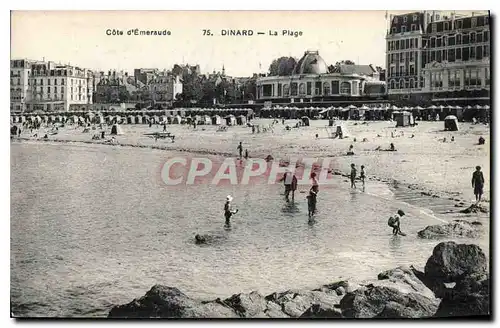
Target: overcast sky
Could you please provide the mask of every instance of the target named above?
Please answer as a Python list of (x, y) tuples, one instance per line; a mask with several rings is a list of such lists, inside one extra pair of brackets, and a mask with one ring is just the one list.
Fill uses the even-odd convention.
[[(13, 11), (11, 17), (11, 58), (42, 59), (71, 64), (86, 68), (104, 70), (115, 69), (133, 72), (134, 68), (149, 67), (170, 69), (174, 63), (199, 64), (203, 73), (221, 69), (223, 63), (229, 76), (248, 76), (255, 72), (266, 72), (272, 59), (282, 56), (301, 57), (305, 50), (317, 50), (328, 65), (343, 59), (349, 59), (361, 64), (384, 66), (386, 22), (385, 11), (316, 11), (288, 12), (284, 11), (218, 12), (145, 11), (141, 12), (109, 11), (52, 12), (32, 11)], [(251, 37), (237, 36), (220, 36), (221, 29), (250, 29), (267, 33), (276, 30), (280, 35), (276, 37), (255, 35)], [(170, 30), (171, 36), (128, 36), (126, 31), (136, 28), (143, 30)], [(298, 37), (280, 36), (282, 30), (302, 31), (303, 35)], [(106, 29), (116, 29), (124, 32), (124, 36), (106, 36)], [(203, 36), (203, 29), (210, 29), (214, 36)]]

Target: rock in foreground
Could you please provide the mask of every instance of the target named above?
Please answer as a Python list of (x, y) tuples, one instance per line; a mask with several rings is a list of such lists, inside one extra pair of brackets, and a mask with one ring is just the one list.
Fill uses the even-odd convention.
[(448, 237), (461, 237), (476, 238), (480, 236), (482, 232), (482, 224), (479, 222), (471, 222), (463, 220), (455, 220), (452, 222), (447, 224), (427, 226), (426, 228), (418, 232), (418, 237), (428, 239)]
[(460, 211), (460, 213), (466, 213), (464, 214), (475, 213), (480, 213), (478, 212), (484, 213), (488, 213), (488, 209), (485, 207), (480, 205), (472, 204), (472, 205), (465, 209)]
[(486, 258), (482, 250), (476, 245), (457, 244), (453, 242), (444, 242), (436, 246), (425, 267), (425, 272), (421, 272), (412, 267), (400, 267), (380, 273), (378, 279), (359, 283), (348, 281), (342, 281), (322, 286), (313, 290), (291, 290), (264, 296), (257, 292), (236, 294), (224, 300), (199, 301), (189, 297), (176, 288), (159, 285), (155, 285), (142, 297), (127, 304), (113, 307), (107, 317), (114, 318), (411, 318), (490, 315), (489, 277), (486, 271)]

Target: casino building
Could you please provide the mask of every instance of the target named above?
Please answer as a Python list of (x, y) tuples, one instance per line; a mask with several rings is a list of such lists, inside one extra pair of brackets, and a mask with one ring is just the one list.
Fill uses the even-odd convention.
[(295, 67), (291, 76), (268, 76), (259, 78), (256, 83), (257, 87), (257, 102), (271, 104), (310, 103), (333, 103), (356, 100), (382, 100), (386, 95), (385, 81), (380, 81), (379, 72), (371, 65), (338, 65), (330, 70), (318, 51), (306, 51)]

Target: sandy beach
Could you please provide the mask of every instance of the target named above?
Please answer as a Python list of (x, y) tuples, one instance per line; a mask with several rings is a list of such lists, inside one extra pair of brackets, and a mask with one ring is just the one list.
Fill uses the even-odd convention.
[[(296, 120), (287, 120), (284, 125), (280, 124), (274, 125), (273, 131), (252, 134), (251, 128), (244, 126), (228, 127), (228, 131), (217, 131), (217, 126), (199, 126), (195, 129), (186, 125), (167, 125), (167, 131), (176, 136), (174, 144), (169, 139), (157, 141), (143, 134), (163, 131), (162, 125), (120, 125), (124, 135), (116, 135), (116, 141), (123, 146), (147, 147), (204, 154), (227, 156), (237, 156), (237, 145), (241, 140), (250, 157), (261, 158), (271, 155), (276, 159), (286, 159), (299, 157), (331, 158), (331, 168), (347, 174), (351, 163), (355, 163), (358, 167), (364, 165), (369, 178), (409, 185), (411, 188), (442, 196), (454, 197), (468, 202), (474, 199), (471, 184), (471, 175), (477, 165), (482, 167), (486, 181), (483, 199), (489, 201), (490, 154), (489, 149), (489, 126), (460, 123), (460, 130), (456, 132), (444, 131), (444, 122), (419, 122), (416, 127), (395, 128), (395, 122), (378, 122), (338, 121), (345, 127), (348, 137), (343, 139), (331, 139), (329, 135), (333, 130), (327, 130), (328, 121), (324, 120), (311, 121), (311, 126), (285, 130), (286, 126), (295, 126)], [(82, 127), (67, 126), (59, 129), (59, 134), (50, 136), (50, 141), (69, 142), (103, 143), (103, 140), (92, 140), (92, 135), (100, 131), (99, 129), (84, 133)], [(48, 128), (42, 127), (38, 134), (38, 138), (30, 137), (27, 130), (20, 138), (40, 139)], [(252, 122), (262, 127), (271, 125), (272, 120), (258, 119)], [(394, 143), (397, 152), (377, 151), (376, 147), (388, 150), (390, 143)], [(345, 155), (350, 145), (354, 146), (354, 155), (350, 156)], [(482, 135), (486, 140), (486, 145), (478, 145), (478, 139)], [(108, 140), (111, 127), (107, 126), (105, 129)], [(455, 140), (451, 141), (453, 135)]]

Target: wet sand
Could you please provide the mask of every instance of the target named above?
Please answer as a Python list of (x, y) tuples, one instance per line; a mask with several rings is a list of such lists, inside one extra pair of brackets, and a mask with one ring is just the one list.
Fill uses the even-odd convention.
[[(311, 126), (286, 130), (285, 126), (295, 126), (296, 120), (287, 120), (283, 126), (280, 121), (271, 131), (252, 134), (251, 128), (244, 126), (229, 127), (225, 132), (217, 132), (217, 125), (197, 126), (196, 130), (186, 125), (167, 125), (167, 131), (176, 136), (174, 144), (168, 139), (155, 140), (142, 134), (163, 131), (162, 125), (120, 125), (124, 134), (115, 137), (120, 146), (145, 147), (210, 155), (231, 156), (238, 156), (237, 145), (242, 140), (244, 149), (248, 149), (250, 157), (261, 158), (271, 155), (276, 159), (284, 159), (305, 157), (330, 158), (330, 167), (345, 174), (349, 172), (351, 163), (355, 163), (358, 168), (364, 164), (368, 178), (396, 185), (402, 185), (421, 192), (426, 196), (436, 196), (469, 202), (475, 199), (470, 182), (475, 166), (480, 165), (486, 180), (483, 199), (489, 203), (490, 150), (489, 126), (460, 123), (460, 131), (454, 132), (444, 131), (444, 122), (420, 122), (416, 127), (395, 128), (395, 122), (377, 122), (339, 121), (346, 129), (348, 137), (341, 140), (329, 138), (328, 120), (311, 120)], [(82, 133), (83, 127), (67, 126), (59, 129), (59, 134), (49, 136), (49, 141), (68, 142), (103, 143), (103, 140), (92, 140), (92, 135), (101, 131), (92, 129), (89, 133)], [(273, 120), (253, 120), (254, 124), (268, 127)], [(377, 151), (375, 148), (388, 149), (391, 142), (395, 144), (397, 151)], [(348, 157), (346, 153), (350, 145), (354, 146), (354, 155)], [(480, 135), (486, 139), (486, 145), (477, 145)], [(43, 136), (48, 129), (43, 127), (37, 136)], [(28, 136), (25, 130), (21, 139), (37, 139)], [(105, 127), (106, 138), (109, 138), (110, 127)], [(455, 136), (455, 141), (451, 142), (451, 136)], [(390, 137), (392, 131), (396, 137)]]

